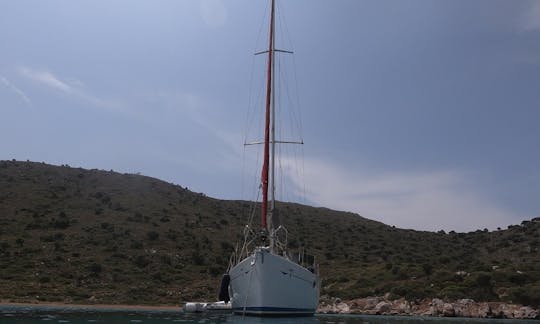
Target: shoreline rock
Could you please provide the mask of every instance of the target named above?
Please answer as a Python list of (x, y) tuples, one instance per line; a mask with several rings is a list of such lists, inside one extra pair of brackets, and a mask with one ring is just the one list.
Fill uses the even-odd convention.
[(377, 315), (420, 316), (447, 317), (489, 318), (512, 319), (540, 319), (540, 310), (527, 306), (516, 304), (512, 304), (501, 302), (476, 302), (471, 299), (461, 299), (454, 301), (446, 301), (436, 298), (419, 300), (411, 302), (403, 298), (391, 300), (387, 296), (383, 297), (373, 297), (359, 298), (347, 301), (342, 301), (341, 299), (322, 296), (320, 304), (316, 313), (331, 314), (354, 314)]

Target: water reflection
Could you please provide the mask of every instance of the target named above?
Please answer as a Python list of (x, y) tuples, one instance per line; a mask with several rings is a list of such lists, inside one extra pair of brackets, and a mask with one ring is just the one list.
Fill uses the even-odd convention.
[(176, 323), (239, 323), (244, 324), (260, 323), (267, 324), (271, 323), (282, 324), (294, 323), (307, 324), (317, 323), (334, 324), (388, 324), (431, 323), (442, 324), (453, 323), (517, 323), (524, 324), (533, 323), (538, 324), (538, 321), (479, 319), (410, 317), (378, 316), (340, 315), (317, 315), (313, 317), (277, 318), (264, 318), (234, 315), (230, 314), (185, 314), (180, 311), (141, 311), (110, 309), (112, 310), (81, 307), (20, 306), (0, 306), (0, 324), (23, 323), (27, 324), (62, 323), (78, 324), (99, 323), (108, 323), (112, 324), (127, 323), (169, 324)]

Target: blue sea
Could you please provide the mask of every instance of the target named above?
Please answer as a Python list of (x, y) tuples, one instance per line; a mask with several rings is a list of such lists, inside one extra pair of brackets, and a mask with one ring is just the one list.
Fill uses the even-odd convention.
[(117, 324), (122, 323), (130, 324), (139, 323), (163, 324), (186, 323), (247, 323), (327, 323), (338, 324), (342, 323), (367, 324), (398, 323), (402, 324), (415, 323), (433, 323), (437, 324), (454, 323), (533, 323), (538, 324), (538, 321), (530, 320), (507, 320), (485, 319), (445, 318), (415, 317), (351, 315), (317, 315), (313, 317), (301, 318), (268, 318), (246, 317), (229, 314), (185, 314), (180, 311), (160, 311), (106, 310), (97, 310), (90, 308), (70, 308), (42, 306), (33, 306), (0, 306), (0, 324), (16, 323), (37, 324), (68, 323), (72, 324), (107, 323)]

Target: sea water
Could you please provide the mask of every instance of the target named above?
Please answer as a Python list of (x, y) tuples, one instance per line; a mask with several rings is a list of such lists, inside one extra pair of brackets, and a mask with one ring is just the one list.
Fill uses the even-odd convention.
[(381, 324), (386, 323), (390, 324), (397, 323), (403, 324), (416, 323), (432, 323), (436, 324), (457, 323), (538, 323), (538, 321), (528, 320), (469, 319), (461, 318), (404, 317), (400, 316), (329, 315), (316, 315), (312, 317), (274, 318), (263, 318), (243, 316), (228, 314), (215, 314), (211, 313), (199, 314), (186, 314), (180, 311), (137, 311), (129, 310), (121, 311), (117, 309), (108, 311), (89, 308), (71, 308), (36, 306), (0, 306), (0, 324), (16, 323), (37, 324), (67, 323), (72, 324), (110, 323), (115, 324), (124, 323), (128, 324), (143, 323), (159, 324), (192, 323), (275, 323), (279, 324), (292, 323), (327, 323), (338, 324), (342, 323), (361, 324)]

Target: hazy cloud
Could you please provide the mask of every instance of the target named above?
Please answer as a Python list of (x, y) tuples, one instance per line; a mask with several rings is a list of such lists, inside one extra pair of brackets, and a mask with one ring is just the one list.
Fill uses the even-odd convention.
[(522, 14), (522, 16), (519, 22), (519, 26), (521, 30), (526, 31), (531, 31), (540, 30), (540, 1), (534, 1), (530, 3), (530, 4)]
[(120, 109), (121, 105), (115, 102), (104, 100), (93, 95), (82, 89), (83, 83), (79, 80), (71, 78), (64, 80), (50, 72), (45, 70), (36, 70), (26, 67), (20, 67), (19, 71), (22, 76), (35, 82), (61, 92), (75, 97), (93, 105), (98, 107), (110, 109)]
[(204, 21), (208, 26), (213, 27), (219, 27), (223, 26), (226, 22), (228, 14), (223, 0), (200, 0), (200, 6), (201, 14)]
[(0, 76), (0, 82), (3, 84), (10, 90), (14, 93), (27, 104), (31, 105), (31, 101), (27, 95), (21, 90), (13, 84), (6, 78), (2, 76)]
[(239, 133), (229, 131), (223, 124), (221, 119), (214, 117), (211, 110), (219, 110), (220, 104), (215, 102), (211, 102), (207, 99), (192, 93), (188, 93), (178, 90), (173, 92), (163, 91), (159, 91), (153, 96), (156, 103), (171, 116), (180, 120), (187, 118), (190, 122), (196, 124), (207, 133), (213, 136), (221, 142), (220, 148), (223, 148), (233, 156), (238, 156), (241, 152), (241, 145)]
[[(321, 205), (336, 209), (355, 212), (365, 217), (402, 228), (410, 228), (435, 231), (442, 229), (446, 230), (467, 231), (486, 228), (493, 229), (510, 225), (514, 219), (511, 214), (473, 189), (473, 184), (464, 173), (453, 171), (415, 172), (388, 173), (359, 171), (363, 168), (347, 169), (318, 159), (305, 159), (305, 183), (307, 199)], [(304, 188), (302, 181), (295, 172), (288, 174), (298, 188)]]
[(53, 74), (47, 71), (38, 71), (32, 70), (26, 67), (20, 67), (20, 73), (27, 78), (50, 87), (67, 93), (73, 93), (73, 88), (69, 85), (63, 82)]

